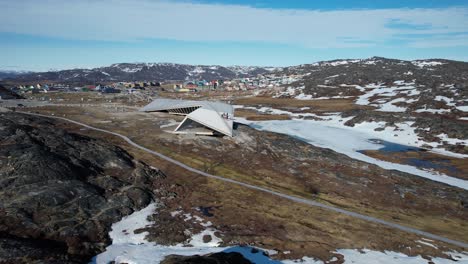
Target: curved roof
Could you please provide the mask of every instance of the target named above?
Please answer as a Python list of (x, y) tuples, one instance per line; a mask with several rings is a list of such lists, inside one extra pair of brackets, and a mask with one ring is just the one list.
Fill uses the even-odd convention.
[(231, 105), (225, 103), (208, 101), (183, 100), (173, 99), (157, 99), (139, 110), (145, 112), (162, 111), (169, 111), (173, 110), (176, 112), (180, 109), (190, 109), (186, 117), (175, 130), (176, 132), (180, 128), (182, 123), (189, 119), (201, 124), (206, 127), (228, 136), (233, 136), (232, 132), (233, 122), (232, 120), (234, 109)]
[(154, 101), (140, 109), (140, 111), (148, 112), (155, 111), (164, 111), (174, 109), (186, 108), (197, 107), (209, 109), (218, 112), (223, 113), (227, 113), (232, 115), (234, 111), (233, 106), (228, 104), (220, 102), (208, 101), (185, 100), (175, 99), (155, 99)]

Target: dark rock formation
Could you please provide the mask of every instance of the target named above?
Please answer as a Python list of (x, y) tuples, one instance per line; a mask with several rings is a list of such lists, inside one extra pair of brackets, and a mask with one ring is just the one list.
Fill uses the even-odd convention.
[(160, 264), (249, 264), (253, 263), (244, 258), (242, 254), (235, 252), (226, 253), (224, 252), (220, 252), (218, 253), (210, 254), (202, 256), (194, 255), (196, 256), (188, 256), (170, 255), (165, 258)]
[(88, 261), (91, 257), (102, 251), (109, 242), (108, 233), (112, 223), (119, 221), (122, 217), (142, 208), (156, 199), (149, 183), (157, 181), (165, 176), (160, 171), (136, 160), (121, 148), (87, 137), (72, 133), (54, 127), (54, 122), (45, 118), (31, 117), (16, 113), (5, 113), (0, 116), (0, 261), (21, 262), (33, 262), (41, 260), (47, 263), (73, 263), (77, 261)]
[(227, 67), (211, 65), (192, 65), (168, 63), (118, 63), (109, 66), (91, 69), (76, 69), (57, 71), (34, 73), (29, 73), (11, 77), (8, 79), (24, 82), (51, 81), (55, 81), (69, 83), (90, 83), (116, 81), (171, 80), (203, 80), (228, 79), (244, 77), (250, 77), (271, 72), (274, 68), (264, 67), (235, 67)]
[[(411, 122), (419, 137), (428, 142), (438, 142), (444, 149), (463, 154), (468, 154), (468, 147), (461, 143), (455, 144), (444, 142), (440, 138), (439, 134), (446, 134), (449, 138), (468, 139), (468, 129), (465, 120), (459, 119), (468, 117), (468, 113), (463, 111), (462, 106), (466, 106), (468, 99), (468, 63), (466, 62), (437, 59), (410, 61), (374, 57), (363, 60), (345, 60), (327, 61), (285, 68), (280, 74), (301, 74), (305, 76), (290, 86), (298, 88), (295, 94), (283, 94), (282, 97), (293, 97), (300, 93), (311, 95), (316, 98), (337, 96), (350, 98), (355, 101), (357, 96), (365, 94), (372, 95), (367, 98), (370, 108), (357, 110), (343, 111), (342, 117), (354, 117), (345, 124), (351, 126), (365, 122), (386, 122), (385, 126), (399, 128), (394, 124), (406, 122)], [(373, 88), (366, 86), (370, 84), (379, 84), (379, 86), (392, 87), (400, 89), (399, 91), (372, 94)], [(395, 112), (378, 108), (387, 103), (394, 106), (398, 106), (403, 109)]]
[(9, 90), (5, 87), (1, 85), (0, 86), (0, 99), (19, 99), (23, 98), (19, 95)]

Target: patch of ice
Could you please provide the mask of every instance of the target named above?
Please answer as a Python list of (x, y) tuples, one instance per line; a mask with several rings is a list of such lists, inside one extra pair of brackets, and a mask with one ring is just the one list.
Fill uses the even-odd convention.
[(405, 112), (407, 108), (405, 107), (400, 107), (393, 104), (395, 103), (402, 102), (406, 102), (408, 101), (404, 98), (398, 98), (391, 101), (380, 105), (380, 107), (378, 110), (378, 111), (391, 112)]
[[(215, 235), (216, 229), (212, 228), (207, 228), (200, 233), (193, 235), (188, 244), (194, 247), (200, 247), (198, 248), (207, 247), (218, 247), (222, 242), (222, 240)], [(206, 243), (202, 240), (204, 236), (211, 236), (211, 241)]]
[[(303, 263), (318, 264), (323, 262), (310, 257), (305, 257), (298, 260), (288, 260), (280, 261), (270, 259), (263, 251), (268, 252), (270, 256), (278, 253), (274, 250), (265, 250), (260, 248), (254, 252), (251, 247), (243, 247), (239, 246), (227, 248), (218, 246), (223, 241), (215, 235), (215, 229), (209, 228), (194, 236), (186, 243), (173, 246), (163, 246), (145, 240), (138, 234), (133, 233), (134, 230), (145, 227), (150, 223), (147, 219), (154, 211), (157, 207), (156, 203), (151, 205), (126, 217), (112, 226), (113, 230), (109, 233), (112, 240), (112, 245), (108, 246), (105, 251), (92, 259), (91, 263), (99, 264), (116, 263), (140, 264), (159, 263), (168, 255), (180, 255), (185, 256), (202, 255), (219, 252), (238, 252), (253, 263), (262, 264), (282, 264)], [(412, 264), (426, 263), (428, 261), (419, 256), (409, 257), (404, 254), (389, 251), (381, 252), (366, 249), (362, 250), (352, 249), (339, 249), (336, 253), (343, 255), (346, 263), (408, 263)], [(454, 260), (439, 258), (432, 258), (432, 261), (437, 264), (460, 263), (466, 263), (468, 257), (467, 253), (451, 252), (447, 252)], [(212, 239), (209, 243), (204, 243), (202, 238), (206, 235), (210, 235)], [(429, 244), (430, 239), (425, 241), (419, 240), (418, 243)], [(121, 238), (123, 233), (128, 233), (128, 235), (123, 235), (124, 239)]]
[(174, 217), (182, 213), (182, 211), (178, 210), (176, 211), (174, 211), (170, 213), (172, 217)]
[(126, 68), (121, 68), (122, 71), (129, 73), (134, 73), (142, 70), (142, 67), (134, 67), (136, 68), (124, 67)]
[(184, 213), (184, 218), (185, 216), (184, 221), (186, 221), (191, 220), (193, 218), (191, 214), (190, 213), (186, 213), (185, 215)]
[[(335, 253), (342, 255), (344, 259), (344, 263), (375, 264), (373, 263), (386, 264), (427, 264), (428, 260), (419, 255), (417, 256), (409, 256), (405, 254), (391, 251), (385, 251), (383, 252), (366, 249), (338, 249)], [(466, 253), (450, 252), (444, 252), (454, 259), (447, 259), (438, 257), (430, 259), (434, 264), (441, 264), (468, 263), (468, 256)], [(285, 264), (311, 264), (324, 263), (311, 258), (305, 257), (298, 260), (287, 260), (281, 262)], [(326, 262), (327, 263), (338, 259), (334, 258)]]
[(311, 95), (307, 95), (303, 93), (300, 94), (295, 97), (295, 99), (304, 100), (311, 100), (313, 96)]
[[(185, 256), (202, 255), (219, 252), (237, 252), (241, 254), (252, 262), (261, 264), (266, 263), (275, 264), (280, 264), (280, 261), (272, 260), (263, 253), (264, 249), (260, 249), (254, 253), (250, 247), (218, 247), (222, 240), (215, 235), (216, 229), (212, 228), (208, 228), (199, 233), (192, 236), (187, 242), (173, 246), (164, 246), (151, 242), (146, 241), (143, 235), (133, 233), (134, 230), (144, 227), (151, 223), (146, 218), (152, 214), (157, 207), (156, 204), (150, 204), (149, 206), (126, 217), (113, 225), (113, 229), (110, 233), (112, 240), (112, 245), (108, 246), (105, 251), (92, 259), (91, 263), (99, 264), (116, 263), (139, 264), (160, 263), (167, 255), (180, 255)], [(205, 243), (202, 238), (207, 235), (211, 236), (211, 241)], [(273, 250), (264, 250), (272, 255), (278, 253)], [(174, 211), (178, 214), (182, 211)]]
[[(407, 264), (427, 264), (428, 260), (423, 258), (422, 256), (408, 256), (402, 253), (395, 252), (391, 251), (385, 251), (383, 252), (366, 249), (361, 250), (351, 249), (340, 249), (336, 252), (343, 255), (345, 259), (345, 263), (361, 263), (365, 264), (369, 263), (390, 264), (398, 264), (402, 263)], [(462, 259), (458, 260), (459, 261), (447, 259), (436, 257), (438, 258), (432, 258), (431, 261), (436, 264), (456, 263), (460, 263), (460, 261), (468, 261), (468, 255), (462, 254)]]
[(440, 140), (447, 142), (452, 145), (461, 144), (467, 146), (468, 144), (468, 140), (464, 140), (455, 138), (449, 138), (447, 134), (442, 133), (436, 136), (442, 139)]
[[(331, 116), (319, 116), (315, 114), (311, 113), (293, 113), (289, 111), (282, 110), (269, 107), (263, 107), (259, 108), (251, 107), (244, 107), (244, 109), (249, 109), (258, 111), (264, 113), (272, 114), (277, 115), (288, 115), (292, 117), (298, 118), (303, 117), (314, 117), (319, 119), (330, 120), (330, 118), (334, 118), (337, 117), (333, 115)], [(248, 120), (241, 118), (236, 117), (236, 122), (242, 123), (249, 122)], [(348, 120), (353, 117), (345, 119)]]
[(191, 72), (192, 73), (198, 74), (203, 73), (206, 71), (201, 67), (198, 66), (194, 68)]
[[(321, 61), (320, 66), (332, 66), (347, 65), (345, 64), (360, 62), (360, 60), (358, 59), (356, 60), (339, 60), (331, 62), (322, 62)], [(317, 64), (313, 64), (314, 66), (319, 65)]]
[(157, 207), (156, 203), (152, 203), (145, 208), (130, 215), (125, 217), (120, 221), (112, 225), (112, 230), (108, 233), (114, 244), (127, 244), (125, 243), (136, 244), (144, 243), (146, 242), (145, 238), (147, 234), (147, 232), (136, 234), (133, 232), (137, 229), (145, 227), (152, 223), (146, 219), (154, 212)]
[(334, 75), (326, 77), (325, 79), (334, 78), (338, 77), (342, 74), (336, 74), (338, 75)]
[[(172, 246), (166, 246), (158, 245), (152, 242), (148, 242), (145, 238), (147, 232), (137, 234), (133, 233), (136, 229), (147, 227), (151, 222), (147, 220), (149, 215), (153, 214), (157, 206), (154, 202), (147, 207), (124, 218), (120, 221), (112, 225), (112, 230), (109, 234), (112, 240), (112, 244), (106, 248), (106, 251), (93, 258), (92, 263), (101, 264), (113, 262), (118, 263), (159, 263), (168, 255), (172, 254), (183, 255), (200, 255), (222, 251), (226, 249), (217, 246), (222, 242), (220, 238), (216, 237), (214, 228), (207, 228), (200, 233), (193, 235), (189, 241), (185, 243)], [(202, 237), (206, 235), (210, 235), (212, 239), (209, 243), (204, 243)]]
[(368, 60), (370, 61), (365, 61), (364, 64), (369, 65), (375, 65), (376, 63), (376, 61), (372, 60)]
[(455, 106), (454, 100), (451, 98), (450, 98), (443, 96), (436, 96), (435, 99), (437, 101), (445, 102), (448, 106)]
[(422, 245), (428, 246), (433, 248), (438, 249), (438, 247), (426, 241), (418, 240), (414, 241), (420, 244), (424, 244)]
[[(373, 143), (368, 140), (376, 138), (395, 143), (412, 146), (419, 146), (427, 143), (420, 140), (411, 126), (413, 122), (396, 123), (396, 127), (387, 127), (382, 131), (375, 131), (375, 129), (384, 126), (383, 122), (365, 122), (357, 124), (353, 127), (349, 127), (344, 125), (345, 120), (339, 116), (329, 116), (328, 119), (316, 120), (301, 120), (297, 119), (291, 120), (255, 121), (247, 121), (248, 124), (257, 129), (280, 133), (290, 135), (301, 139), (308, 143), (319, 147), (328, 148), (340, 153), (344, 154), (352, 158), (373, 164), (389, 170), (397, 170), (408, 173), (468, 190), (468, 181), (448, 176), (448, 175), (441, 173), (419, 169), (413, 166), (394, 163), (384, 161), (370, 157), (358, 151), (361, 150), (376, 150), (382, 148), (383, 145)], [(436, 148), (435, 152), (440, 152), (454, 156), (463, 157), (468, 155), (453, 153)]]
[(338, 88), (335, 86), (323, 85), (319, 84), (318, 86), (317, 84), (317, 87), (328, 88)]
[(435, 114), (449, 113), (452, 111), (449, 109), (430, 109), (424, 108), (426, 109), (418, 109), (413, 112), (421, 113), (423, 112), (427, 112)]
[[(393, 83), (397, 86), (387, 87), (383, 84), (376, 84), (372, 83), (365, 86), (359, 86), (357, 85), (354, 87), (365, 93), (358, 97), (355, 103), (359, 105), (368, 105), (377, 107), (376, 111), (397, 112), (405, 112), (407, 108), (395, 106), (394, 103), (401, 102), (412, 103), (417, 101), (418, 99), (408, 97), (419, 95), (421, 93), (414, 86), (414, 82), (406, 82), (402, 80), (398, 80)], [(393, 97), (401, 95), (405, 96), (396, 98), (389, 102), (388, 99), (378, 99), (371, 102), (370, 100), (376, 96), (381, 97)]]
[(468, 105), (466, 106), (456, 106), (457, 109), (463, 112), (468, 112)]
[(416, 66), (421, 68), (435, 66), (443, 65), (444, 63), (436, 61), (421, 61), (417, 60), (419, 61), (412, 61), (411, 63)]
[(313, 95), (306, 95), (302, 93), (295, 97), (295, 99), (302, 100), (322, 100), (337, 99), (341, 99), (352, 98), (355, 96), (340, 96), (322, 97), (315, 97), (314, 99)]

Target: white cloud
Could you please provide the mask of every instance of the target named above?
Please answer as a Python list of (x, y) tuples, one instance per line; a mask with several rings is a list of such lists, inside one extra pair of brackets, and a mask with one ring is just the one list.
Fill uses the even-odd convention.
[[(129, 41), (156, 38), (191, 41), (248, 41), (287, 44), (323, 48), (362, 47), (385, 43), (400, 34), (446, 34), (468, 31), (468, 8), (418, 9), (347, 10), (325, 11), (309, 10), (267, 9), (247, 6), (142, 0), (72, 0), (68, 1), (58, 0), (18, 0), (16, 1), (0, 1), (0, 9), (3, 13), (0, 17), (0, 31), (85, 40), (106, 40)], [(466, 44), (466, 39), (445, 35), (444, 39), (439, 41), (445, 46), (453, 44)], [(425, 39), (418, 38), (408, 44), (419, 48), (423, 42), (431, 41), (432, 37)], [(404, 23), (406, 27), (391, 27), (392, 20)], [(411, 25), (425, 25), (422, 29)]]
[(409, 46), (415, 48), (427, 48), (450, 47), (458, 47), (463, 46), (468, 47), (468, 34), (461, 34), (459, 35), (455, 35), (447, 37), (448, 36), (435, 36), (433, 37), (429, 40), (415, 40), (410, 43)]

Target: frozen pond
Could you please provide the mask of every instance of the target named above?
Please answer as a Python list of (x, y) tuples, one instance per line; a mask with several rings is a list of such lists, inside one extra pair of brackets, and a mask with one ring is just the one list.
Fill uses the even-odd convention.
[[(361, 153), (362, 150), (399, 149), (412, 149), (413, 147), (399, 143), (395, 143), (388, 140), (388, 134), (385, 139), (380, 139), (375, 137), (375, 133), (369, 132), (369, 129), (356, 129), (352, 127), (338, 127), (334, 122), (327, 126), (327, 122), (319, 122), (311, 120), (299, 120), (295, 120), (247, 121), (242, 122), (258, 130), (269, 131), (289, 135), (302, 140), (312, 145), (324, 148), (328, 148), (358, 160), (374, 164), (385, 169), (402, 171), (408, 173), (468, 190), (468, 181), (463, 180), (433, 171), (420, 169), (415, 166), (393, 163), (373, 158)], [(401, 142), (402, 137), (398, 138)]]
[[(450, 160), (441, 158), (436, 160), (430, 160), (415, 158), (403, 158), (403, 163), (414, 166), (420, 168), (431, 170), (432, 169), (443, 169), (448, 171), (454, 175), (461, 173), (456, 167), (452, 166)], [(374, 143), (384, 146), (377, 151), (390, 154), (393, 153), (419, 152), (426, 152), (427, 150), (421, 148), (404, 145), (376, 139), (369, 140)], [(365, 153), (366, 150), (361, 150), (360, 153)]]

